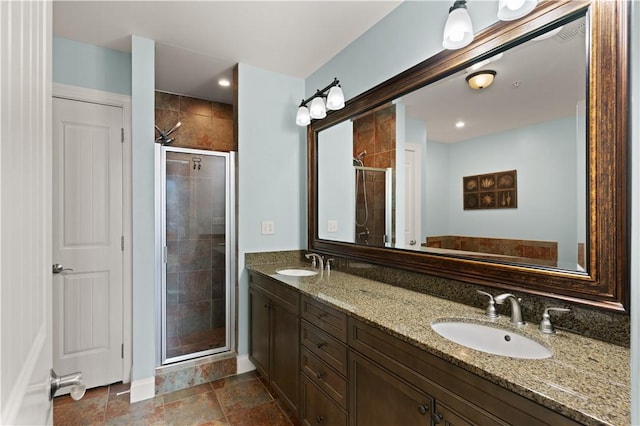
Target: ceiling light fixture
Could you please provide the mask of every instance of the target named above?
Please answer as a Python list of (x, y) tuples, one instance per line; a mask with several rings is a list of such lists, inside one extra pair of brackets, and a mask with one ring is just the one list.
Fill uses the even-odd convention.
[(462, 128), (466, 125), (465, 124), (463, 121), (459, 121), (455, 123), (455, 127), (458, 128)]
[[(296, 117), (296, 125), (305, 126), (309, 125), (312, 119), (321, 119), (326, 117), (327, 110), (337, 110), (342, 109), (345, 105), (344, 96), (338, 80), (334, 77), (334, 81), (321, 90), (317, 90), (314, 95), (300, 103)], [(309, 107), (306, 105), (311, 102)]]
[(218, 82), (219, 85), (223, 87), (227, 87), (231, 84), (229, 80), (225, 78), (221, 78)]
[(505, 21), (511, 21), (523, 17), (532, 11), (536, 6), (538, 2), (537, 0), (500, 0), (498, 7), (498, 19)]
[(470, 16), (467, 10), (466, 0), (456, 0), (453, 5), (449, 10), (449, 14), (445, 25), (443, 39), (443, 47), (450, 50), (457, 49), (464, 47), (471, 43), (474, 38), (473, 28)]
[(490, 70), (483, 70), (471, 74), (466, 77), (466, 80), (469, 86), (473, 89), (478, 90), (486, 88), (492, 84), (496, 75), (496, 71)]

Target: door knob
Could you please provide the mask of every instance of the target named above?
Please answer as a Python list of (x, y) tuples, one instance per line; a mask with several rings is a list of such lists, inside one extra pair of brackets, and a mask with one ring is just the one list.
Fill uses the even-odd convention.
[(58, 274), (64, 271), (73, 271), (73, 269), (69, 268), (64, 268), (63, 265), (59, 264), (53, 264), (52, 267), (52, 271), (54, 274)]
[(410, 246), (416, 245), (416, 240), (411, 240), (409, 244), (412, 245)]
[(65, 387), (71, 387), (70, 392), (70, 396), (76, 401), (81, 399), (84, 395), (86, 391), (86, 387), (82, 382), (82, 372), (77, 372), (62, 376), (58, 376), (52, 368), (50, 371), (50, 392), (49, 399), (52, 400), (58, 390)]

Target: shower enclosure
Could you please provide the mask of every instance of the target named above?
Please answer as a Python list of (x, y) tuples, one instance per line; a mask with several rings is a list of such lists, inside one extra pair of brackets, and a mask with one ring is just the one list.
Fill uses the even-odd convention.
[(234, 268), (233, 251), (235, 246), (234, 205), (234, 153), (197, 150), (162, 146), (160, 150), (161, 164), (161, 229), (163, 253), (160, 300), (161, 306), (161, 361), (162, 365), (208, 355), (230, 351), (233, 347), (232, 276)]
[(392, 243), (393, 231), (393, 184), (392, 180), (393, 168), (382, 168), (364, 167), (362, 161), (354, 157), (355, 185), (355, 243), (376, 246), (388, 246)]

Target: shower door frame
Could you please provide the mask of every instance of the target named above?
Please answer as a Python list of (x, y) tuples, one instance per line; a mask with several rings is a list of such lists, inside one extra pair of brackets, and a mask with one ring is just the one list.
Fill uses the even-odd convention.
[[(236, 265), (235, 256), (236, 252), (235, 197), (236, 192), (235, 183), (235, 152), (213, 151), (157, 145), (156, 149), (159, 165), (156, 175), (156, 187), (159, 191), (160, 195), (156, 213), (158, 224), (157, 241), (160, 245), (159, 267), (160, 277), (160, 289), (157, 302), (159, 305), (157, 335), (158, 346), (157, 351), (159, 365), (162, 366), (212, 355), (231, 353), (235, 350), (235, 271)], [(226, 178), (225, 191), (225, 317), (225, 346), (173, 357), (167, 359), (166, 316), (166, 291), (167, 263), (168, 257), (166, 235), (166, 168), (167, 152), (173, 152), (213, 157), (223, 157), (225, 161), (225, 174)]]

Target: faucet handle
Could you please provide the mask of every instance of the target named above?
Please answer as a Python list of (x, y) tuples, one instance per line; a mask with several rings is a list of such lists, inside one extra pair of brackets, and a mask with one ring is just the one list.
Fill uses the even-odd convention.
[(489, 297), (489, 301), (484, 315), (491, 319), (495, 319), (499, 318), (499, 316), (496, 310), (494, 297), (489, 293), (481, 290), (477, 290), (477, 294), (478, 293)]
[(325, 260), (325, 269), (330, 272), (331, 268), (331, 262), (335, 261), (334, 260), (334, 258), (328, 258), (326, 259)]
[(539, 329), (542, 333), (549, 334), (555, 334), (555, 329), (552, 323), (551, 323), (549, 311), (566, 312), (570, 312), (571, 310), (567, 308), (550, 307), (546, 308), (543, 314), (542, 319), (539, 325)]

